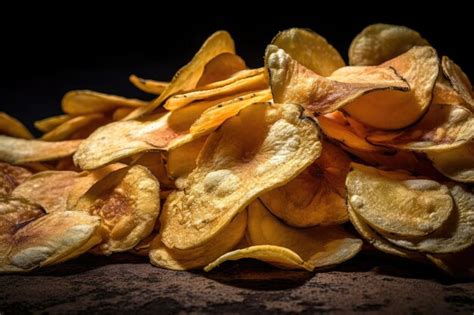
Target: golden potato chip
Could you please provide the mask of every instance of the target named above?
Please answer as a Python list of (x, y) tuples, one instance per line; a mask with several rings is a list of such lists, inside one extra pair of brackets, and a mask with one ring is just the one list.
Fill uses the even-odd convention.
[(168, 198), (161, 217), (162, 229), (162, 241), (168, 248), (188, 249), (200, 246), (226, 227), (230, 221), (260, 194), (287, 183), (316, 159), (321, 151), (318, 128), (312, 119), (303, 115), (301, 107), (289, 104), (277, 105), (254, 104), (242, 110), (239, 115), (229, 119), (216, 131), (209, 136), (197, 160), (197, 166), (188, 176), (181, 190), (173, 192)]
[(208, 272), (217, 267), (225, 261), (232, 261), (242, 259), (256, 259), (270, 264), (283, 269), (301, 269), (311, 271), (311, 268), (307, 267), (301, 257), (297, 254), (289, 249), (280, 246), (268, 245), (257, 245), (231, 251), (225, 254), (206, 266), (204, 270)]
[(263, 68), (250, 70), (244, 70), (223, 81), (215, 82), (206, 86), (203, 86), (185, 93), (172, 96), (165, 103), (164, 107), (169, 110), (175, 110), (198, 100), (213, 99), (250, 91), (254, 91), (268, 88), (268, 83), (266, 74)]
[(82, 140), (75, 140), (51, 142), (36, 140), (28, 140), (9, 137), (0, 135), (0, 161), (3, 161), (14, 164), (23, 164), (31, 162), (38, 162), (54, 160), (64, 157), (71, 156), (76, 150)]
[(175, 187), (173, 180), (169, 176), (167, 172), (167, 165), (165, 164), (165, 160), (161, 152), (148, 152), (139, 155), (131, 164), (134, 165), (141, 165), (146, 167), (156, 178), (160, 184), (160, 190), (167, 189), (174, 189)]
[(142, 107), (147, 106), (148, 102), (136, 99), (130, 99), (119, 96), (106, 94), (88, 90), (74, 90), (76, 91), (71, 91), (65, 94), (62, 100), (62, 109), (66, 114), (75, 115), (83, 115), (108, 112), (114, 110), (115, 108), (124, 106), (129, 107)]
[(19, 121), (13, 117), (3, 112), (0, 112), (0, 133), (8, 136), (26, 139), (33, 139), (34, 137), (26, 127)]
[(449, 83), (443, 82), (438, 80), (434, 86), (433, 93), (432, 104), (458, 105), (463, 106), (465, 103), (464, 99), (459, 95)]
[(35, 121), (34, 126), (39, 130), (45, 133), (50, 131), (57, 127), (58, 126), (66, 122), (73, 117), (69, 115), (64, 115), (53, 116), (51, 117), (45, 118), (41, 120)]
[(167, 161), (166, 168), (169, 175), (174, 178), (182, 177), (188, 175), (196, 166), (196, 160), (207, 138), (208, 137), (202, 137), (183, 145), (168, 152), (168, 156)]
[(157, 236), (152, 242), (149, 254), (151, 263), (159, 267), (175, 270), (184, 270), (195, 269), (203, 267), (210, 263), (222, 255), (234, 248), (244, 236), (247, 223), (247, 211), (243, 211), (232, 220), (229, 225), (213, 237), (207, 242), (198, 247), (184, 250), (172, 249), (167, 248), (161, 241), (161, 237)]
[(208, 62), (205, 67), (203, 73), (201, 77), (196, 85), (198, 87), (207, 85), (211, 83), (224, 80), (230, 77), (237, 72), (243, 70), (247, 68), (244, 60), (236, 54), (227, 52), (222, 54), (218, 55)]
[(11, 165), (7, 163), (0, 162), (0, 197), (9, 195), (17, 186), (24, 182), (28, 178), (33, 174), (27, 169), (22, 167), (16, 166)]
[(472, 85), (467, 75), (463, 72), (461, 68), (449, 58), (443, 55), (441, 63), (443, 72), (450, 82), (455, 91), (458, 92), (465, 102), (470, 107), (471, 111), (474, 111), (474, 102)]
[(427, 254), (428, 259), (432, 261), (436, 266), (450, 275), (457, 278), (470, 279), (474, 279), (474, 246), (472, 246), (458, 253), (444, 254)]
[(113, 121), (116, 121), (121, 120), (133, 111), (133, 109), (126, 107), (119, 107), (113, 112), (112, 117)]
[(471, 140), (474, 136), (474, 116), (469, 110), (462, 106), (454, 105), (432, 104), (424, 117), (412, 127), (399, 131), (390, 132), (386, 131), (378, 131), (370, 134), (366, 138), (370, 143), (392, 147), (399, 149), (427, 152), (436, 151), (442, 151), (455, 148)]
[(235, 49), (234, 42), (229, 33), (225, 31), (218, 31), (211, 35), (204, 43), (191, 61), (180, 69), (176, 73), (167, 88), (161, 93), (159, 97), (154, 100), (148, 105), (142, 108), (138, 108), (124, 119), (135, 119), (147, 113), (150, 113), (163, 103), (169, 97), (177, 93), (188, 91), (195, 88), (204, 70), (207, 63), (215, 57), (223, 53), (235, 53)]
[(440, 172), (447, 177), (458, 182), (470, 183), (474, 183), (474, 141), (470, 141), (456, 148), (437, 152), (427, 152), (428, 158), (433, 162), (433, 166)]
[(352, 208), (361, 218), (378, 231), (406, 236), (422, 236), (433, 232), (441, 227), (447, 220), (453, 210), (453, 201), (447, 187), (431, 180), (413, 177), (401, 172), (384, 171), (354, 163), (346, 179), (346, 184), (349, 202)]
[(91, 114), (89, 115), (85, 115), (74, 117), (54, 128), (42, 136), (41, 139), (47, 141), (58, 141), (67, 139), (70, 135), (76, 132), (82, 128), (92, 123), (97, 122), (100, 120), (103, 120), (104, 116), (101, 114)]
[(249, 243), (252, 245), (269, 245), (278, 246), (289, 249), (299, 255), (304, 262), (306, 268), (310, 270), (319, 269), (336, 265), (350, 259), (358, 253), (362, 247), (362, 241), (348, 233), (340, 226), (315, 227), (304, 229), (300, 229), (288, 226), (281, 222), (268, 211), (258, 199), (249, 205), (249, 215), (247, 233)]
[(156, 81), (148, 79), (144, 79), (132, 74), (131, 76), (130, 74), (129, 80), (133, 85), (142, 91), (148, 93), (152, 94), (159, 95), (168, 87), (170, 83), (168, 82)]
[(388, 60), (396, 57), (404, 53), (415, 46), (425, 46), (429, 45), (428, 41), (422, 37), (419, 33), (407, 27), (387, 24), (373, 24), (363, 29), (353, 40), (350, 46), (349, 53), (349, 61), (350, 65), (365, 66), (369, 66), (378, 65)]
[(288, 53), (292, 58), (305, 67), (317, 74), (324, 76), (328, 76), (337, 69), (346, 65), (344, 61), (336, 49), (328, 43), (326, 39), (318, 34), (308, 29), (296, 28), (291, 28), (277, 34), (270, 44), (274, 45)]
[(311, 165), (296, 177), (285, 185), (275, 189), (258, 197), (268, 210), (288, 224), (297, 227), (306, 227), (320, 225), (330, 225), (343, 223), (348, 220), (346, 202), (345, 179), (348, 172), (351, 160), (343, 150), (325, 140), (321, 154), (314, 164)]
[(439, 254), (452, 253), (459, 252), (473, 245), (474, 245), (474, 195), (470, 189), (452, 183), (449, 187), (455, 206), (447, 221), (439, 229), (428, 235), (423, 237), (398, 237), (392, 234), (380, 233), (384, 238), (398, 246), (413, 250), (417, 250), (423, 252)]
[(121, 252), (130, 250), (152, 232), (157, 218), (160, 211), (159, 184), (151, 173), (144, 167), (139, 165), (120, 169), (109, 174), (94, 184), (75, 204), (74, 210), (83, 211), (100, 217), (103, 240), (93, 251), (96, 253), (108, 255), (114, 252)]

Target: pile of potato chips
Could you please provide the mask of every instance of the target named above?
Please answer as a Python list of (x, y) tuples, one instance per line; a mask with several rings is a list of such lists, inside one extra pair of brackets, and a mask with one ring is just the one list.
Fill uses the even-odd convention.
[(426, 264), (434, 264), (453, 276), (474, 277), (474, 114), (474, 97), (470, 81), (458, 65), (446, 56), (440, 58), (434, 48), (414, 30), (400, 26), (377, 24), (365, 28), (353, 41), (349, 50), (349, 67), (335, 49), (320, 35), (305, 29), (290, 29), (279, 33), (266, 48), (264, 68), (250, 69), (235, 52), (234, 42), (227, 32), (219, 31), (210, 36), (190, 62), (180, 69), (169, 83), (130, 76), (130, 82), (142, 91), (156, 95), (152, 101), (145, 101), (91, 91), (71, 91), (62, 98), (63, 115), (45, 118), (34, 124), (44, 135), (37, 140), (17, 119), (0, 113), (0, 212), (0, 272), (22, 272), (66, 261), (87, 252), (102, 256), (124, 251), (146, 256), (158, 267), (179, 270), (202, 268), (208, 271), (229, 260), (254, 258), (285, 269), (321, 270), (345, 262), (366, 247)]

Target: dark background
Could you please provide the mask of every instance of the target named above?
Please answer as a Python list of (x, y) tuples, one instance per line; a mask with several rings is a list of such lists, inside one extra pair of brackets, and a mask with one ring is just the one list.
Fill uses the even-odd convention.
[[(270, 13), (224, 16), (218, 13), (205, 15), (181, 16), (181, 10), (166, 10), (146, 7), (120, 8), (102, 7), (72, 6), (62, 12), (57, 11), (39, 12), (40, 8), (30, 8), (13, 12), (3, 11), (0, 57), (2, 75), (0, 77), (0, 111), (5, 111), (25, 122), (30, 128), (35, 120), (60, 113), (60, 101), (63, 94), (72, 89), (90, 89), (132, 97), (151, 99), (150, 95), (142, 94), (127, 81), (131, 72), (145, 78), (169, 80), (176, 70), (190, 60), (207, 36), (219, 29), (227, 29), (235, 40), (238, 52), (251, 68), (261, 66), (264, 49), (278, 31), (291, 27), (308, 27), (326, 37), (340, 52), (346, 58), (348, 47), (353, 37), (367, 25), (379, 22), (406, 25), (418, 31), (436, 47), (440, 55), (445, 54), (461, 65), (468, 75), (474, 75), (474, 63), (472, 59), (472, 18), (469, 14), (470, 10), (453, 4), (425, 11), (413, 12), (411, 7), (405, 5), (397, 10), (390, 9), (396, 2), (379, 3), (385, 6), (380, 12), (353, 12), (342, 3), (337, 10), (322, 10), (303, 8), (299, 11), (314, 11), (316, 14), (301, 16), (278, 16)], [(186, 8), (188, 14), (195, 9)]]

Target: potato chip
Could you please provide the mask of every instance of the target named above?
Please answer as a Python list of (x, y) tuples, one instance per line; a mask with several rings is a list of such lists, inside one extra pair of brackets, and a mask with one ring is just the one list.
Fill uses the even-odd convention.
[(425, 152), (438, 151), (442, 151), (455, 148), (471, 140), (474, 136), (474, 116), (469, 110), (462, 106), (437, 104), (432, 104), (426, 114), (418, 123), (411, 127), (403, 130), (394, 132), (380, 131), (371, 133), (366, 139), (373, 144), (383, 145), (401, 149)]
[(159, 184), (150, 172), (144, 166), (134, 166), (120, 169), (109, 174), (93, 185), (76, 203), (74, 210), (83, 211), (101, 217), (101, 226), (104, 241), (93, 249), (95, 253), (108, 255), (114, 252), (121, 252), (130, 250), (152, 232), (157, 218), (160, 211)]
[(259, 198), (268, 210), (288, 224), (297, 227), (306, 227), (320, 225), (330, 225), (343, 223), (348, 220), (347, 209), (345, 199), (346, 195), (345, 188), (345, 180), (351, 160), (346, 153), (336, 146), (326, 141), (323, 145), (322, 153), (313, 165), (311, 165), (287, 184), (262, 195)]
[(196, 160), (207, 138), (208, 137), (202, 137), (183, 145), (175, 149), (169, 151), (167, 161), (166, 168), (168, 173), (171, 177), (176, 178), (187, 176), (196, 166)]
[(452, 253), (459, 252), (473, 245), (474, 245), (474, 195), (470, 189), (454, 184), (450, 184), (450, 190), (455, 206), (450, 216), (446, 222), (442, 227), (430, 234), (424, 237), (397, 237), (391, 234), (382, 234), (387, 240), (398, 246), (413, 250), (417, 250), (423, 252), (439, 254)]
[(89, 115), (85, 115), (74, 117), (54, 128), (42, 136), (41, 139), (47, 141), (58, 141), (67, 139), (70, 135), (76, 132), (82, 128), (92, 123), (97, 122), (104, 119), (104, 116), (101, 114), (91, 114)]
[(266, 74), (263, 68), (259, 69), (241, 71), (246, 75), (241, 75), (238, 73), (226, 80), (224, 80), (226, 84), (221, 84), (222, 81), (218, 82), (189, 91), (185, 93), (172, 96), (166, 101), (164, 107), (169, 110), (175, 110), (191, 103), (195, 101), (209, 99), (214, 99), (244, 92), (264, 89), (268, 88), (268, 82)]
[(175, 187), (173, 180), (170, 177), (167, 172), (167, 163), (165, 163), (165, 159), (163, 156), (162, 152), (148, 152), (139, 155), (131, 164), (134, 165), (141, 165), (146, 167), (156, 178), (160, 184), (160, 190), (167, 189), (174, 189)]
[(271, 106), (262, 104), (255, 104), (242, 110), (239, 115), (229, 119), (216, 131), (209, 136), (197, 160), (197, 166), (188, 176), (181, 190), (172, 193), (165, 204), (161, 218), (162, 228), (162, 241), (168, 248), (188, 249), (200, 246), (226, 227), (230, 221), (260, 194), (287, 183), (310, 164), (320, 155), (321, 147), (317, 126), (312, 119), (303, 115), (301, 106), (288, 104)]
[(251, 245), (270, 245), (283, 247), (291, 250), (300, 256), (304, 262), (306, 268), (310, 270), (319, 269), (336, 265), (348, 260), (357, 254), (362, 249), (362, 241), (348, 233), (341, 226), (315, 227), (304, 229), (300, 229), (288, 226), (281, 222), (268, 211), (258, 199), (249, 205), (249, 215), (247, 232), (248, 240)]
[(453, 210), (453, 201), (447, 187), (431, 180), (413, 177), (401, 172), (384, 171), (354, 163), (353, 169), (348, 175), (346, 181), (349, 202), (354, 210), (361, 218), (378, 231), (406, 236), (422, 236), (433, 232), (441, 227), (447, 220)]
[(133, 109), (126, 107), (119, 107), (113, 112), (112, 117), (113, 121), (117, 121), (121, 120), (131, 113), (133, 110)]
[(154, 100), (148, 105), (142, 108), (137, 109), (125, 118), (129, 120), (136, 119), (145, 114), (153, 111), (172, 95), (178, 93), (191, 90), (195, 88), (204, 70), (207, 63), (217, 56), (223, 53), (235, 53), (235, 49), (234, 42), (229, 33), (225, 31), (218, 31), (211, 35), (204, 43), (191, 61), (176, 72), (168, 87), (161, 93), (159, 97)]
[(73, 117), (69, 115), (64, 115), (53, 116), (51, 117), (45, 118), (41, 120), (35, 121), (34, 126), (39, 130), (45, 133), (50, 131), (57, 127), (58, 126), (66, 122)]
[(54, 160), (64, 157), (71, 156), (76, 150), (82, 140), (75, 140), (51, 142), (36, 140), (28, 140), (9, 137), (0, 135), (0, 161), (3, 161), (14, 164), (23, 164), (31, 162), (38, 162)]
[(11, 165), (7, 163), (0, 162), (0, 197), (9, 195), (17, 186), (24, 182), (28, 178), (33, 174), (27, 169), (22, 167), (16, 166)]
[(459, 95), (449, 83), (443, 82), (438, 80), (434, 86), (433, 93), (432, 104), (458, 105), (464, 106), (465, 102), (463, 98)]
[(62, 100), (62, 109), (66, 114), (75, 115), (83, 115), (108, 112), (114, 110), (115, 108), (125, 106), (134, 108), (139, 107), (143, 107), (149, 103), (147, 102), (136, 99), (130, 99), (119, 96), (106, 94), (88, 90), (74, 90), (76, 91), (71, 91), (65, 94)]
[(244, 236), (247, 223), (247, 211), (244, 211), (239, 214), (230, 222), (228, 226), (217, 234), (207, 242), (198, 247), (186, 250), (170, 249), (165, 246), (161, 241), (160, 235), (153, 240), (149, 254), (151, 263), (159, 267), (175, 270), (185, 270), (201, 268), (205, 266), (235, 247), (236, 245)]
[(317, 74), (324, 76), (328, 76), (337, 69), (346, 65), (344, 61), (336, 49), (328, 43), (326, 39), (318, 34), (308, 29), (296, 28), (292, 28), (278, 33), (274, 38), (271, 43), (289, 54), (292, 58), (305, 67)]
[(432, 261), (436, 266), (450, 275), (457, 278), (474, 279), (474, 246), (472, 246), (458, 253), (444, 254), (427, 254), (428, 259)]
[(369, 66), (378, 65), (388, 60), (396, 57), (406, 52), (414, 46), (425, 46), (429, 45), (428, 41), (422, 37), (419, 33), (407, 27), (387, 24), (373, 24), (363, 29), (353, 40), (350, 46), (349, 53), (349, 61), (350, 65), (365, 66)]
[(243, 70), (247, 68), (244, 60), (236, 54), (227, 52), (222, 54), (218, 55), (208, 62), (205, 67), (203, 73), (201, 77), (196, 85), (198, 87), (207, 85), (214, 82), (221, 81), (227, 79), (239, 71)]
[(26, 139), (33, 139), (34, 137), (26, 127), (19, 121), (13, 117), (3, 112), (0, 112), (0, 133), (8, 136)]
[(455, 91), (458, 92), (465, 102), (470, 107), (471, 111), (474, 111), (474, 101), (473, 94), (472, 85), (467, 75), (463, 72), (461, 68), (449, 58), (443, 55), (441, 63), (443, 72), (450, 82)]
[(168, 82), (156, 81), (148, 79), (144, 79), (132, 74), (131, 76), (130, 74), (129, 80), (133, 85), (142, 91), (148, 93), (152, 94), (159, 95), (168, 87), (170, 83)]
[(474, 183), (474, 141), (470, 141), (456, 148), (448, 150), (436, 152), (428, 152), (427, 155), (429, 159), (433, 162), (433, 166), (445, 176), (455, 181), (467, 183)]

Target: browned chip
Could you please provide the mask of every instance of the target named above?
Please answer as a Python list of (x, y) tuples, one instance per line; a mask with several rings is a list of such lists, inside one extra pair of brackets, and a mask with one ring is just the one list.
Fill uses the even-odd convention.
[(16, 166), (11, 165), (7, 163), (0, 162), (0, 196), (4, 196), (8, 195), (19, 185), (33, 174), (27, 169), (22, 167)]

